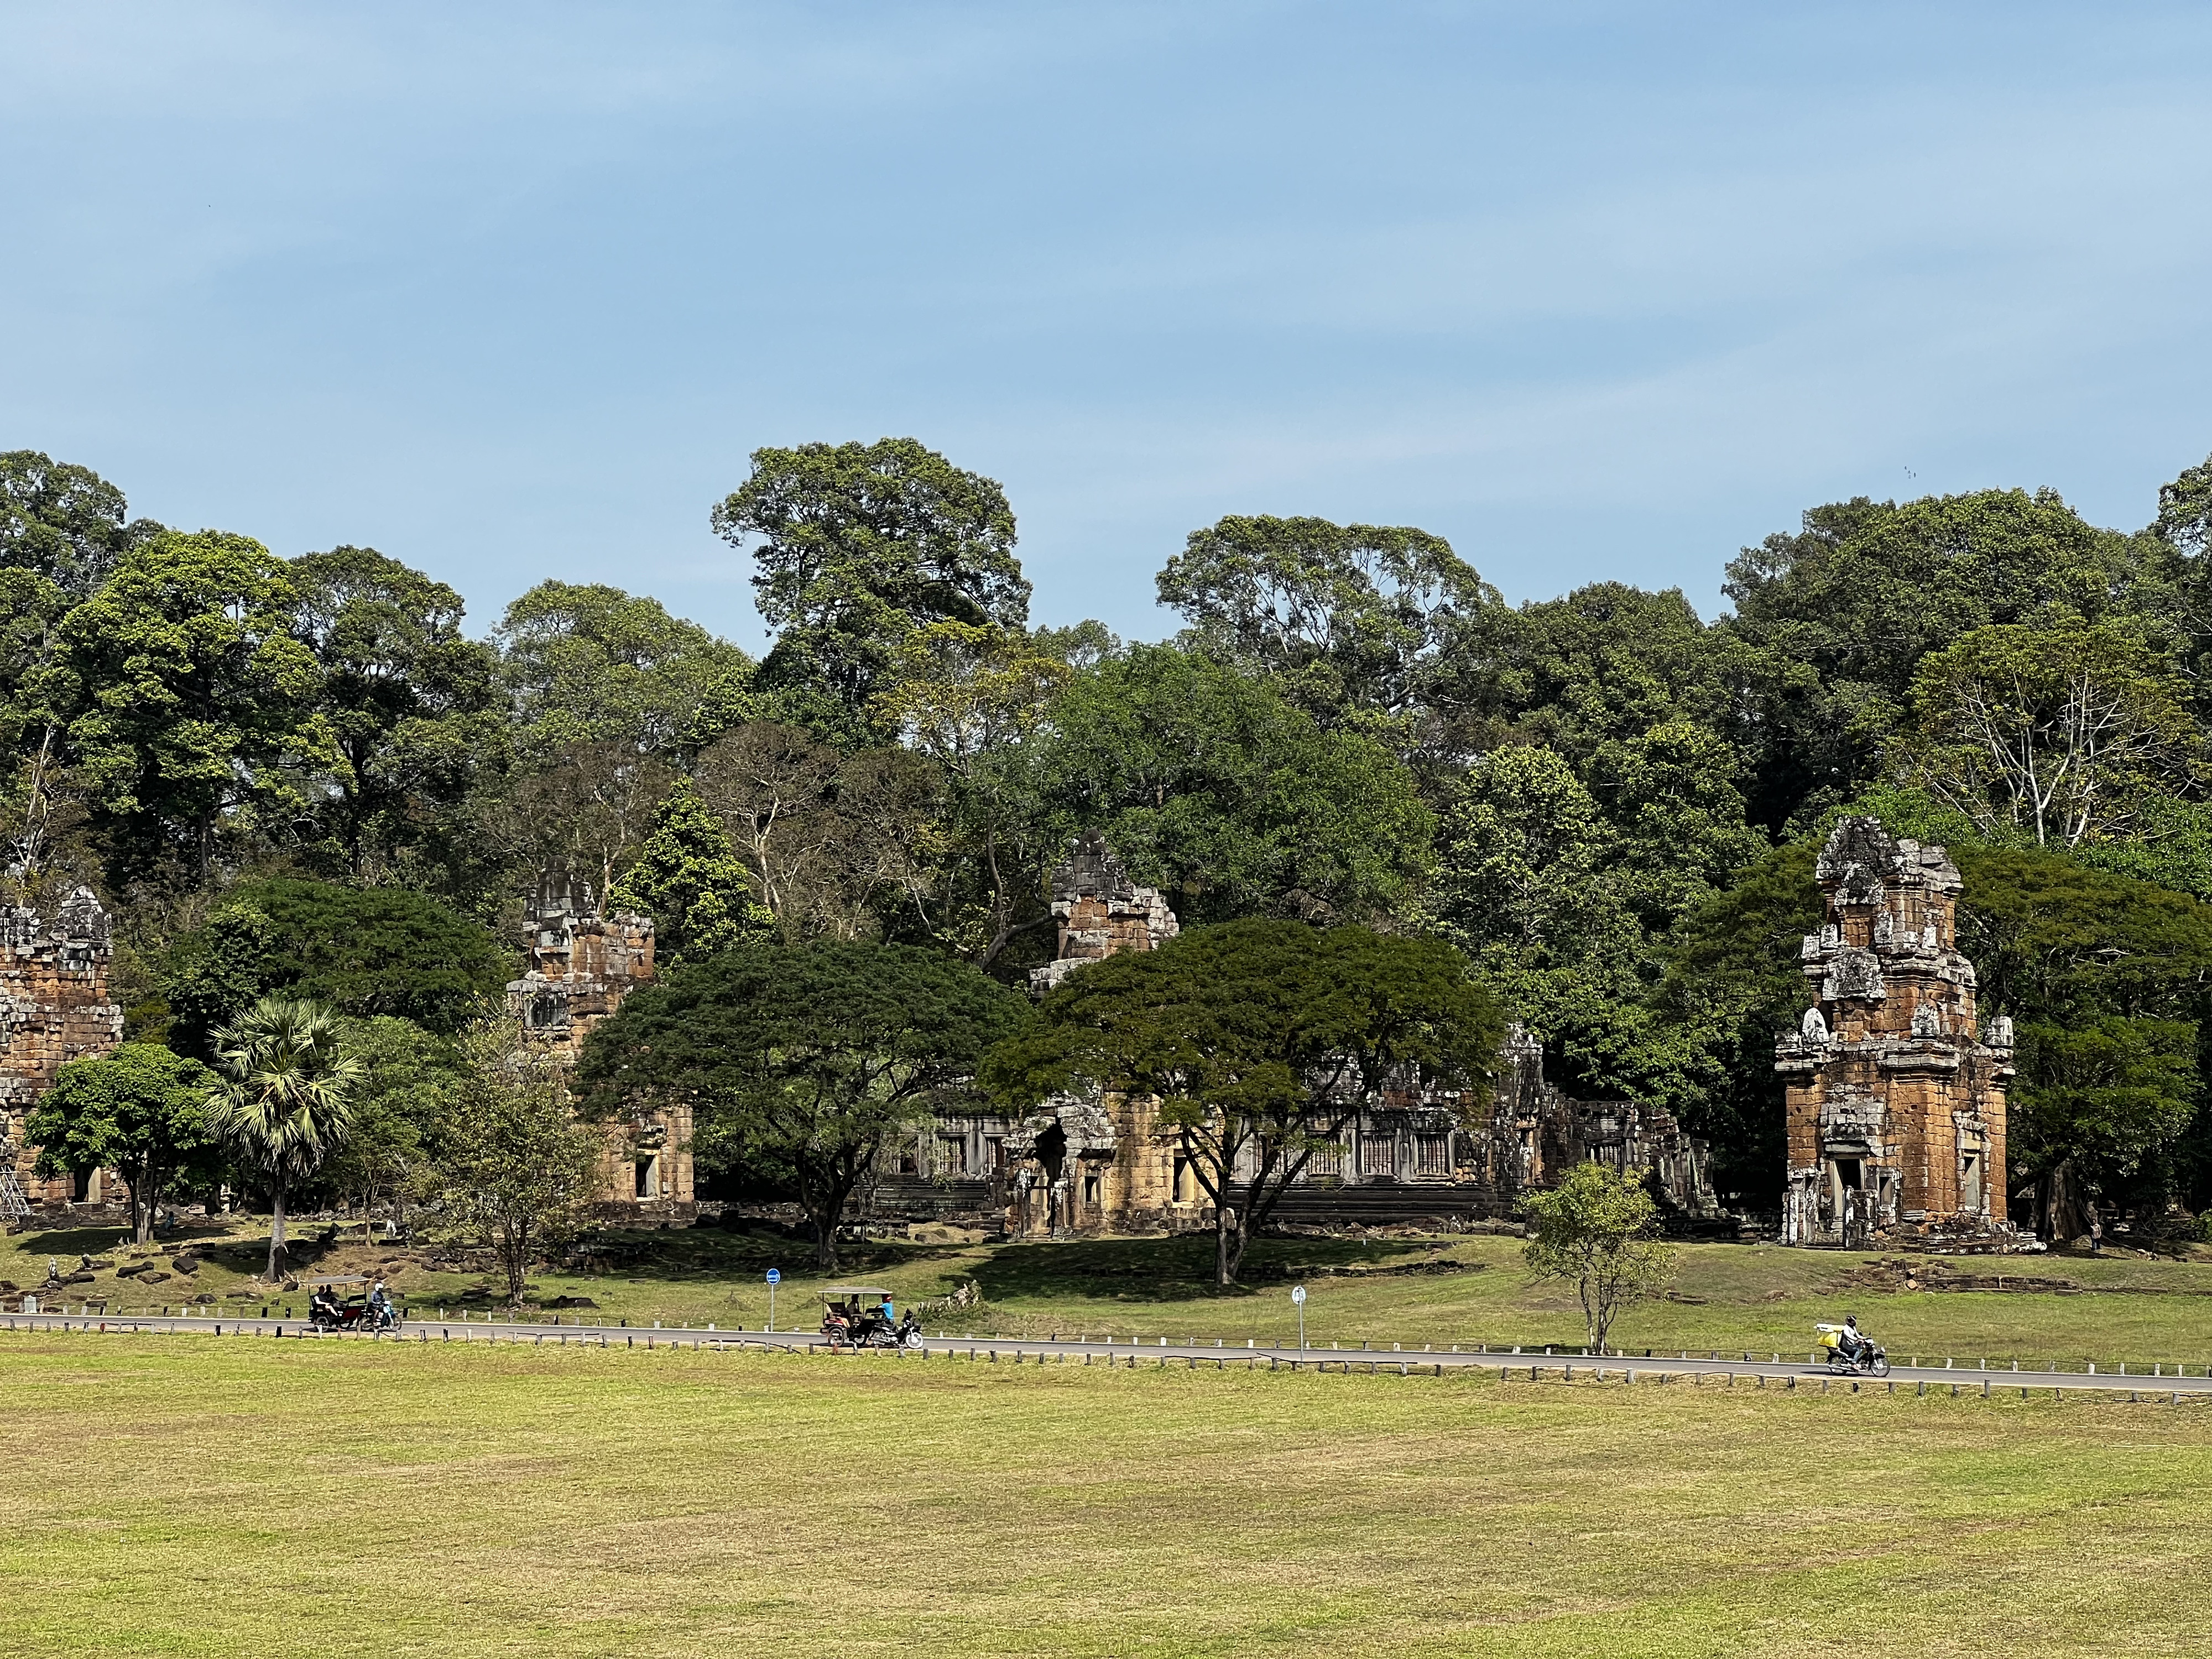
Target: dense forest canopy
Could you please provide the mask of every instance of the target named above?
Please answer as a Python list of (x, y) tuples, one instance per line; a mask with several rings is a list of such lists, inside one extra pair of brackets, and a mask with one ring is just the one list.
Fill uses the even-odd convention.
[(709, 517), (752, 574), (775, 641), (764, 661), (619, 587), (544, 582), (472, 636), (456, 592), (386, 552), (349, 545), (284, 559), (247, 535), (132, 520), (123, 490), (86, 469), (27, 451), (0, 456), (0, 797), (7, 903), (41, 905), (86, 882), (118, 913), (133, 1036), (196, 1055), (214, 1024), (270, 990), (312, 990), (377, 1030), (441, 1042), (499, 989), (525, 894), (551, 867), (654, 915), (667, 963), (687, 973), (737, 947), (900, 946), (1012, 985), (1052, 950), (1048, 875), (1079, 833), (1095, 830), (1193, 926), (1264, 920), (1437, 938), (1459, 948), (1571, 1092), (1660, 1102), (1717, 1144), (1723, 1188), (1767, 1208), (1781, 1187), (1780, 1100), (1771, 1047), (1808, 1002), (1796, 942), (1817, 917), (1812, 848), (1839, 813), (1863, 810), (1951, 849), (1966, 879), (1960, 934), (1981, 976), (1984, 1013), (2012, 1016), (2022, 1035), (2011, 1174), (2016, 1190), (2057, 1182), (2152, 1209), (2212, 1202), (2203, 1033), (2212, 957), (2212, 809), (2205, 786), (2212, 682), (2212, 460), (2168, 483), (2142, 530), (2092, 526), (2049, 489), (1820, 505), (1727, 564), (1728, 613), (1707, 621), (1680, 594), (1608, 583), (1512, 606), (1443, 538), (1419, 528), (1239, 514), (1193, 532), (1157, 578), (1183, 630), (1163, 643), (1124, 643), (1098, 624), (1035, 626), (1006, 491), (910, 439), (762, 450)]

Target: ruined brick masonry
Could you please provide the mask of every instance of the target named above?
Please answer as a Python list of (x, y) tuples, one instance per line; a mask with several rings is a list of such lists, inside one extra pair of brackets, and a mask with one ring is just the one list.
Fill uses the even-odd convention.
[[(653, 924), (647, 916), (626, 912), (602, 913), (587, 884), (580, 887), (565, 873), (544, 876), (526, 915), (530, 934), (526, 972), (506, 988), (509, 1007), (533, 1038), (573, 1065), (591, 1030), (611, 1014), (629, 992), (651, 983), (655, 974)], [(691, 1114), (684, 1108), (608, 1127), (599, 1201), (607, 1209), (685, 1222), (696, 1215)]]
[[(1586, 1157), (1653, 1177), (1677, 1220), (1718, 1222), (1722, 1213), (1707, 1177), (1708, 1151), (1662, 1109), (1640, 1103), (1571, 1101), (1543, 1079), (1541, 1047), (1517, 1031), (1505, 1052), (1495, 1086), (1474, 1099), (1401, 1089), (1349, 1115), (1336, 1141), (1316, 1149), (1276, 1212), (1282, 1221), (1326, 1225), (1504, 1215), (1524, 1188), (1547, 1185)], [(1212, 1210), (1175, 1136), (1159, 1132), (1152, 1100), (1110, 1093), (1057, 1097), (1024, 1118), (983, 1114), (943, 1117), (891, 1153), (865, 1194), (870, 1218), (957, 1219), (1019, 1236), (1172, 1231), (1212, 1225)], [(1096, 835), (1082, 840), (1054, 876), (1053, 909), (1060, 924), (1057, 959), (1032, 972), (1032, 990), (1042, 995), (1085, 963), (1121, 951), (1157, 949), (1177, 934), (1178, 921), (1160, 891), (1134, 884)]]
[(1847, 817), (1836, 825), (1816, 866), (1826, 911), (1820, 933), (1804, 937), (1802, 966), (1818, 998), (1798, 1033), (1778, 1044), (1776, 1065), (1787, 1079), (1788, 1182), (1783, 1224), (1785, 1243), (1860, 1246), (1879, 1240), (1928, 1240), (2001, 1247), (2011, 1238), (2005, 1195), (2006, 1082), (2013, 1076), (2011, 1022), (2000, 1017), (1978, 1029), (1974, 968), (1955, 947), (1955, 909), (1961, 878), (1942, 848), (1893, 838), (1876, 818)]
[(0, 1171), (14, 1176), (16, 1193), (33, 1202), (64, 1206), (75, 1200), (98, 1202), (112, 1195), (102, 1190), (115, 1181), (109, 1172), (94, 1172), (80, 1186), (69, 1178), (40, 1181), (31, 1173), (37, 1150), (25, 1144), (24, 1119), (52, 1085), (60, 1067), (71, 1060), (108, 1054), (122, 1041), (123, 1012), (109, 997), (107, 978), (112, 951), (109, 918), (89, 890), (79, 887), (63, 902), (52, 925), (43, 927), (36, 912), (21, 907), (0, 910)]

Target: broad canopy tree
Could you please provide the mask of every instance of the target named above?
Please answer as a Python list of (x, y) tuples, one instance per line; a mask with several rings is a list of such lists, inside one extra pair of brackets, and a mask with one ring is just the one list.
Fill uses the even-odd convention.
[(1498, 594), (1439, 537), (1410, 526), (1339, 526), (1319, 518), (1231, 515), (1191, 535), (1157, 578), (1158, 599), (1187, 617), (1195, 641), (1224, 660), (1269, 674), (1293, 702), (1328, 726), (1364, 714), (1401, 717), (1436, 701), (1445, 683), (1486, 656), (1503, 605)]
[(973, 1097), (975, 1072), (985, 1054), (1024, 1021), (1026, 1000), (963, 963), (919, 947), (821, 939), (805, 945), (752, 944), (713, 957), (632, 995), (587, 1038), (576, 1076), (586, 1109), (610, 1117), (677, 1103), (692, 1107), (701, 1159), (780, 1182), (794, 1193), (815, 1234), (817, 1266), (836, 1267), (837, 1226), (847, 1201), (876, 1156), (896, 1135)]
[(271, 878), (234, 886), (204, 925), (179, 939), (170, 951), (161, 986), (180, 1050), (203, 1055), (209, 1052), (209, 1033), (270, 993), (312, 999), (348, 1017), (403, 1017), (442, 1036), (453, 1036), (500, 995), (514, 974), (514, 959), (489, 930), (421, 894), (390, 888), (358, 888), (295, 878)]
[(211, 1173), (218, 1143), (207, 1121), (206, 1100), (216, 1080), (207, 1066), (157, 1045), (128, 1042), (106, 1055), (69, 1061), (59, 1069), (54, 1084), (27, 1117), (26, 1136), (40, 1148), (38, 1171), (44, 1176), (114, 1168), (128, 1183), (135, 1241), (151, 1243), (156, 1211), (174, 1182), (190, 1170)]
[(750, 477), (713, 510), (713, 528), (735, 546), (754, 548), (756, 606), (778, 637), (759, 677), (763, 690), (787, 697), (796, 720), (845, 742), (864, 740), (875, 728), (874, 699), (896, 679), (896, 654), (913, 631), (944, 622), (1020, 630), (1026, 627), (1030, 588), (1015, 554), (1015, 515), (997, 482), (963, 470), (910, 438), (886, 438), (875, 443), (808, 444), (754, 452)]
[(992, 1054), (982, 1078), (996, 1098), (1018, 1108), (1079, 1087), (1152, 1096), (1215, 1211), (1217, 1283), (1233, 1285), (1247, 1245), (1320, 1146), (1336, 1141), (1354, 1115), (1382, 1104), (1387, 1091), (1444, 1090), (1470, 1105), (1488, 1080), (1505, 1028), (1498, 1002), (1470, 979), (1464, 957), (1446, 944), (1346, 927), (1324, 930), (1287, 921), (1253, 921), (1188, 930), (1157, 951), (1121, 954), (1081, 967), (1043, 1000), (1032, 1028)]

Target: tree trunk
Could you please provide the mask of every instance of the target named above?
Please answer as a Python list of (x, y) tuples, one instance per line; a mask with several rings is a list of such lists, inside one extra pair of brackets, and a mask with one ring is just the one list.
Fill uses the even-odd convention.
[(1225, 1289), (1233, 1285), (1236, 1263), (1231, 1255), (1230, 1223), (1232, 1212), (1224, 1193), (1216, 1196), (1217, 1268), (1217, 1287)]
[(143, 1247), (153, 1243), (153, 1224), (158, 1194), (149, 1167), (142, 1166), (134, 1177), (129, 1179), (132, 1212), (134, 1243)]
[(529, 1230), (526, 1222), (520, 1224), (502, 1224), (501, 1233), (502, 1262), (508, 1285), (510, 1308), (520, 1308), (522, 1304), (526, 1286), (526, 1272), (529, 1252)]
[(272, 1182), (272, 1228), (265, 1278), (273, 1282), (278, 1279), (285, 1258), (285, 1182), (280, 1176)]

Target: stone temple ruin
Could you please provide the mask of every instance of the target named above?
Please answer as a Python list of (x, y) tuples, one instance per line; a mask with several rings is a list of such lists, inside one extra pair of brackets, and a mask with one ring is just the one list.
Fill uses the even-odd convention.
[[(526, 972), (506, 988), (508, 1007), (532, 1039), (551, 1050), (564, 1064), (574, 1065), (590, 1031), (611, 1014), (629, 992), (651, 983), (654, 976), (654, 927), (650, 918), (630, 912), (603, 913), (587, 884), (578, 884), (566, 872), (544, 875), (525, 915), (529, 932)], [(617, 1213), (641, 1212), (670, 1221), (687, 1221), (696, 1215), (691, 1112), (678, 1106), (639, 1120), (610, 1125), (601, 1167), (600, 1206)]]
[(123, 1010), (110, 999), (107, 980), (112, 950), (109, 917), (88, 888), (78, 887), (64, 900), (51, 926), (42, 926), (37, 912), (23, 907), (0, 910), (0, 1224), (20, 1219), (28, 1204), (102, 1203), (120, 1191), (118, 1179), (108, 1171), (46, 1181), (33, 1175), (37, 1150), (25, 1144), (24, 1121), (66, 1061), (107, 1053), (121, 1042)]
[[(2013, 1073), (2010, 1022), (1977, 1023), (1975, 972), (1954, 941), (1959, 873), (1941, 848), (1893, 838), (1875, 819), (1848, 818), (1836, 827), (1816, 867), (1826, 919), (1802, 943), (1802, 966), (1817, 999), (1797, 1034), (1778, 1045), (1776, 1065), (1787, 1081), (1788, 1175), (1781, 1235), (1790, 1244), (1857, 1246), (1882, 1242), (1959, 1249), (2005, 1249), (2019, 1241), (2006, 1213), (2004, 1085)], [(1586, 1158), (1646, 1178), (1676, 1230), (1735, 1233), (1711, 1186), (1709, 1150), (1664, 1109), (1644, 1103), (1570, 1099), (1544, 1079), (1540, 1045), (1516, 1030), (1480, 1099), (1402, 1088), (1348, 1114), (1339, 1135), (1316, 1150), (1274, 1212), (1279, 1222), (1318, 1226), (1466, 1222), (1510, 1214), (1522, 1192), (1546, 1187)], [(856, 1220), (950, 1221), (1017, 1237), (1185, 1231), (1211, 1225), (1211, 1209), (1173, 1134), (1159, 1130), (1150, 1100), (1108, 1093), (1058, 1097), (1029, 1115), (946, 1115), (887, 1151), (855, 1201)], [(28, 1209), (114, 1203), (123, 1188), (113, 1172), (36, 1179), (24, 1120), (67, 1060), (109, 1052), (122, 1038), (123, 1013), (109, 996), (110, 921), (90, 890), (76, 889), (46, 925), (29, 908), (0, 909), (0, 1224), (21, 1221)], [(600, 908), (588, 886), (549, 876), (528, 908), (527, 967), (507, 988), (509, 1006), (535, 1040), (572, 1063), (588, 1032), (655, 974), (651, 920)], [(1094, 836), (1054, 874), (1058, 954), (1031, 976), (1040, 995), (1090, 960), (1165, 945), (1179, 926), (1162, 893), (1134, 882)], [(684, 1223), (697, 1214), (690, 1112), (680, 1107), (608, 1127), (599, 1197), (605, 1214)]]
[(1820, 932), (1803, 938), (1802, 966), (1817, 996), (1797, 1035), (1778, 1044), (1776, 1066), (1787, 1079), (1788, 1181), (1783, 1224), (1784, 1243), (1850, 1246), (1913, 1240), (2001, 1248), (2014, 1236), (2007, 1217), (2005, 1082), (2013, 1076), (2011, 1021), (1999, 1017), (1978, 1030), (1974, 968), (1955, 947), (1955, 907), (1962, 880), (1942, 848), (1893, 838), (1875, 818), (1848, 817), (1837, 824), (1816, 866), (1826, 909)]
[[(1580, 1158), (1596, 1158), (1632, 1173), (1647, 1171), (1678, 1223), (1725, 1224), (1707, 1174), (1708, 1150), (1662, 1109), (1632, 1102), (1574, 1102), (1543, 1081), (1541, 1046), (1516, 1030), (1496, 1082), (1473, 1111), (1456, 1094), (1423, 1095), (1408, 1087), (1349, 1115), (1334, 1142), (1317, 1147), (1274, 1212), (1278, 1222), (1321, 1226), (1476, 1219), (1510, 1213), (1521, 1191), (1548, 1184)], [(888, 1155), (865, 1200), (870, 1221), (941, 1219), (1019, 1237), (1172, 1231), (1211, 1226), (1212, 1207), (1172, 1133), (1159, 1131), (1152, 1100), (1110, 1093), (1058, 1097), (1020, 1119), (988, 1114), (941, 1117)], [(1095, 835), (1082, 841), (1054, 875), (1053, 908), (1060, 926), (1057, 958), (1032, 973), (1032, 990), (1042, 995), (1085, 963), (1119, 951), (1155, 949), (1176, 935), (1178, 923), (1161, 892), (1133, 883)]]

